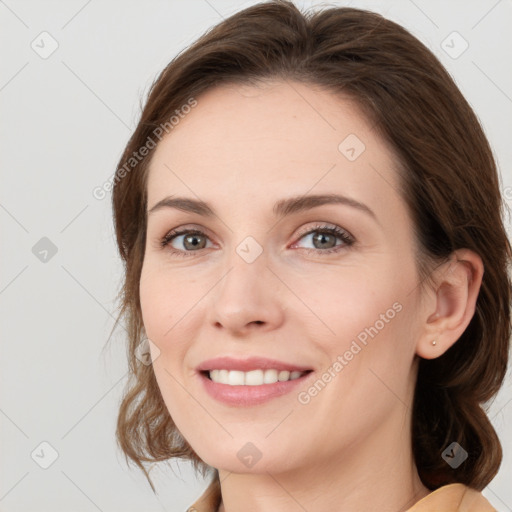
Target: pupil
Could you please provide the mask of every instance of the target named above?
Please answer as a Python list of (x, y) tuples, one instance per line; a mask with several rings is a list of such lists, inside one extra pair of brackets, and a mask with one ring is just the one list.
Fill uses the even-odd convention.
[(324, 233), (321, 233), (314, 237), (314, 240), (319, 242), (322, 244), (324, 244), (326, 239), (326, 237), (332, 237), (332, 235)]
[(184, 239), (185, 241), (185, 245), (186, 245), (190, 244), (192, 247), (196, 247), (199, 245), (201, 245), (201, 243), (196, 240), (199, 238), (198, 235), (189, 235)]

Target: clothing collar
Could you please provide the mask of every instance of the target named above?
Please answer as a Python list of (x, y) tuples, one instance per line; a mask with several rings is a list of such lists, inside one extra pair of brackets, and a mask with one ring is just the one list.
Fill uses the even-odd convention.
[[(455, 483), (440, 487), (417, 502), (405, 512), (431, 512), (435, 510), (437, 512), (497, 512), (480, 492), (461, 483)], [(220, 482), (217, 471), (215, 477), (197, 501), (192, 504), (187, 510), (187, 512), (217, 512), (221, 501), (221, 491)]]

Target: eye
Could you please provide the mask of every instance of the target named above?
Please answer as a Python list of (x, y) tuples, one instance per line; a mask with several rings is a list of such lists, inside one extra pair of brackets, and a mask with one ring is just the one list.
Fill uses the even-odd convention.
[[(309, 237), (314, 245), (314, 249), (306, 248), (302, 248), (308, 253), (323, 254), (327, 254), (340, 251), (349, 247), (355, 243), (355, 239), (346, 231), (336, 226), (332, 226), (320, 224), (305, 231), (300, 234), (299, 240)], [(160, 246), (163, 248), (171, 246), (170, 252), (179, 256), (192, 256), (194, 252), (198, 252), (202, 249), (206, 248), (208, 237), (202, 230), (182, 228), (168, 232), (160, 241)], [(176, 241), (177, 245), (182, 247), (176, 247), (171, 244)], [(336, 239), (341, 240), (341, 244), (336, 244)], [(298, 242), (295, 242), (292, 247), (296, 246)]]
[[(346, 231), (337, 226), (321, 225), (317, 225), (300, 234), (300, 239), (306, 239), (308, 236), (314, 247), (314, 249), (304, 248), (305, 251), (309, 253), (322, 254), (327, 254), (343, 250), (349, 247), (355, 243), (355, 239)], [(342, 240), (341, 244), (336, 244), (336, 239)], [(293, 246), (296, 246), (298, 242), (295, 242)]]
[(160, 243), (161, 247), (163, 248), (169, 245), (174, 241), (182, 237), (181, 241), (176, 242), (180, 245), (185, 248), (185, 250), (173, 248), (170, 252), (182, 256), (187, 256), (192, 255), (186, 253), (196, 252), (195, 249), (201, 249), (205, 248), (208, 237), (202, 231), (194, 229), (183, 229), (179, 230), (173, 230), (166, 234), (162, 239)]

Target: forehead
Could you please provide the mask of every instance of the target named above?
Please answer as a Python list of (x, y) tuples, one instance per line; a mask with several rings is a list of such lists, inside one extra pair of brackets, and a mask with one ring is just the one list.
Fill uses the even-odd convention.
[(397, 199), (398, 181), (391, 152), (359, 110), (354, 102), (319, 87), (295, 82), (273, 82), (259, 86), (228, 84), (208, 90), (197, 98), (197, 103), (159, 143), (152, 158), (148, 180), (148, 205), (153, 204), (166, 194), (188, 195), (195, 194), (208, 201), (213, 194), (220, 199), (233, 199), (233, 192), (252, 200), (259, 192), (262, 197), (305, 194), (309, 191), (320, 193), (338, 191), (385, 207), (387, 200)]

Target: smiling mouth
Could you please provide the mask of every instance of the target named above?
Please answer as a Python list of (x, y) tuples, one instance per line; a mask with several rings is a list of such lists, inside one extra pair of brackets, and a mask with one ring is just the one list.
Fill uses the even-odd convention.
[(259, 386), (267, 384), (274, 384), (278, 382), (284, 382), (298, 379), (314, 370), (298, 371), (292, 371), (272, 369), (257, 369), (245, 372), (237, 370), (216, 369), (199, 372), (204, 376), (215, 383), (233, 386)]

